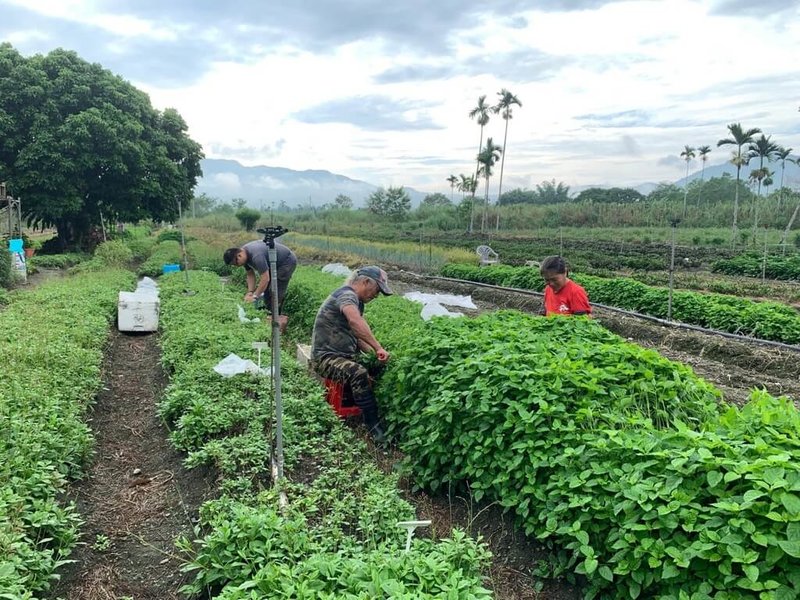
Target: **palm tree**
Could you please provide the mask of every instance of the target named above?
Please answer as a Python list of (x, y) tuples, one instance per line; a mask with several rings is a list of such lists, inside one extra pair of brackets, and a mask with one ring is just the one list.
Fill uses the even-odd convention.
[[(786, 242), (790, 231), (795, 220), (800, 212), (800, 199), (798, 202), (788, 223), (783, 233), (780, 243), (783, 247), (783, 252), (785, 255), (786, 249)], [(800, 157), (793, 159), (789, 158), (788, 160), (800, 166)]]
[(731, 137), (722, 139), (717, 142), (717, 147), (728, 145), (733, 145), (737, 146), (737, 150), (734, 154), (731, 162), (736, 166), (737, 170), (734, 204), (733, 223), (732, 227), (733, 231), (733, 245), (736, 241), (738, 213), (738, 207), (740, 180), (740, 172), (742, 164), (747, 164), (747, 160), (742, 154), (742, 146), (752, 142), (755, 135), (762, 132), (759, 128), (755, 128), (744, 130), (740, 123), (732, 123), (727, 126)]
[(711, 151), (711, 147), (707, 145), (702, 146), (698, 147), (698, 156), (702, 159), (701, 181), (704, 181), (704, 173), (705, 165), (708, 159), (706, 158)]
[(680, 155), (685, 160), (686, 164), (686, 175), (684, 187), (683, 214), (684, 219), (686, 215), (686, 204), (688, 192), (688, 186), (689, 166), (690, 162), (695, 156), (695, 149), (687, 145), (686, 144), (684, 149)]
[[(479, 153), (480, 154), (482, 148), (483, 132), (485, 125), (490, 121), (489, 112), (490, 108), (486, 102), (486, 95), (481, 95), (478, 100), (477, 106), (469, 112), (469, 119), (477, 118), (477, 121), (481, 128), (480, 132)], [(476, 171), (475, 178), (477, 181), (480, 163), (476, 161)], [(470, 223), (470, 234), (473, 230), (473, 224), (471, 218)]]
[(764, 158), (770, 163), (779, 147), (770, 140), (771, 136), (766, 136), (763, 134), (748, 145), (748, 158), (759, 158), (759, 168), (754, 171), (757, 184), (757, 195), (753, 198), (754, 206), (753, 237), (754, 243), (756, 237), (758, 224), (759, 210), (759, 204), (761, 196), (761, 189), (763, 181), (768, 178), (770, 173), (769, 169), (764, 167)]
[[(760, 159), (759, 166), (759, 170), (764, 170), (764, 158), (770, 163), (780, 147), (771, 141), (771, 136), (762, 135), (750, 143), (748, 147), (748, 158), (754, 158), (758, 157)], [(758, 178), (758, 196), (761, 196), (761, 182), (764, 177)]]
[[(522, 106), (518, 98), (504, 87), (498, 94), (500, 98), (498, 102), (491, 110), (496, 114), (500, 114), (505, 121), (505, 127), (503, 149), (501, 161), (501, 168), (497, 201), (499, 202), (502, 192), (502, 186), (504, 167), (504, 161), (506, 153), (508, 125), (509, 121), (512, 117), (512, 105)], [(499, 219), (496, 226), (499, 228)]]
[(503, 148), (493, 143), (492, 137), (488, 137), (486, 146), (484, 146), (478, 156), (478, 161), (480, 165), (478, 174), (482, 174), (485, 179), (485, 201), (481, 226), (481, 232), (485, 232), (489, 197), (489, 180), (492, 173), (492, 168), (500, 158)]
[(779, 209), (782, 205), (783, 188), (785, 165), (787, 159), (792, 160), (788, 158), (793, 150), (794, 149), (790, 148), (778, 147), (778, 148), (775, 154), (776, 159), (781, 161), (781, 172), (779, 194)]
[(472, 175), (468, 175), (460, 174), (460, 180), (458, 184), (458, 188), (463, 194), (470, 193), (472, 197), (470, 205), (470, 217), (469, 232), (473, 232), (474, 210), (474, 206), (475, 202), (474, 195), (476, 188), (476, 178)]
[(453, 195), (456, 184), (458, 182), (458, 178), (455, 175), (451, 174), (446, 180), (450, 183), (451, 191), (451, 204), (453, 201)]

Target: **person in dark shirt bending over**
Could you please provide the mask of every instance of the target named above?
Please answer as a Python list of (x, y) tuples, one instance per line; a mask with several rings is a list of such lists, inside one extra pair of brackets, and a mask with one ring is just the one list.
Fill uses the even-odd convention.
[[(266, 310), (271, 311), (271, 286), (267, 243), (262, 240), (257, 240), (248, 243), (241, 247), (230, 248), (225, 251), (223, 257), (225, 264), (244, 267), (246, 271), (247, 287), (247, 292), (244, 298), (245, 302), (263, 301), (263, 306)], [(275, 242), (276, 264), (279, 323), (282, 332), (284, 331), (288, 320), (286, 316), (279, 316), (285, 297), (289, 282), (297, 266), (297, 260), (295, 255), (286, 245)], [(260, 275), (257, 283), (255, 272)]]

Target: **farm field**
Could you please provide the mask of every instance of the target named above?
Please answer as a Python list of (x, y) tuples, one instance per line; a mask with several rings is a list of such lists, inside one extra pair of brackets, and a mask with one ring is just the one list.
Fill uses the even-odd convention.
[[(428, 593), (445, 590), (456, 571), (477, 597), (567, 599), (594, 591), (604, 598), (610, 581), (618, 579), (627, 598), (655, 588), (669, 594), (669, 581), (677, 575), (668, 559), (659, 554), (659, 567), (622, 567), (600, 551), (595, 535), (617, 535), (587, 526), (586, 535), (558, 527), (544, 531), (500, 489), (481, 481), (478, 471), (471, 471), (464, 489), (462, 475), (450, 480), (450, 497), (432, 465), (419, 441), (433, 435), (415, 416), (392, 403), (418, 402), (404, 390), (401, 365), (388, 374), (381, 396), (398, 445), (386, 453), (372, 446), (360, 428), (341, 427), (322, 401), (320, 388), (292, 361), (293, 342), (307, 340), (316, 306), (336, 282), (305, 267), (294, 279), (287, 311), (292, 317), (286, 342), (287, 396), (287, 495), (304, 511), (313, 506), (314, 519), (297, 512), (287, 524), (312, 534), (284, 572), (270, 574), (257, 568), (236, 570), (225, 554), (238, 544), (251, 544), (255, 521), (270, 530), (279, 512), (264, 460), (269, 419), (265, 391), (247, 381), (221, 385), (207, 371), (231, 347), (248, 356), (249, 343), (268, 336), (263, 324), (249, 329), (234, 319), (239, 273), (224, 287), (215, 273), (196, 271), (162, 277), (164, 308), (161, 335), (133, 337), (112, 333), (89, 422), (94, 434), (95, 459), (85, 464), (87, 477), (68, 491), (83, 521), (83, 541), (71, 557), (79, 562), (58, 568), (63, 576), (47, 598), (177, 598), (189, 594), (228, 599), (239, 597), (254, 584), (268, 597), (305, 597), (280, 583), (298, 577), (335, 591), (332, 581), (316, 581), (312, 566), (335, 556), (357, 590), (368, 584), (354, 574), (384, 566), (394, 572), (398, 595), (422, 565), (391, 559), (399, 540), (389, 522), (413, 516), (434, 521), (430, 532), (420, 534), (420, 541), (441, 568)], [(566, 330), (546, 344), (552, 347), (576, 334), (583, 344), (610, 344), (615, 348), (661, 374), (672, 373), (689, 396), (677, 396), (653, 406), (654, 436), (679, 414), (689, 422), (713, 422), (719, 401), (742, 407), (742, 411), (776, 411), (794, 438), (791, 409), (750, 393), (755, 388), (796, 401), (800, 395), (800, 367), (797, 352), (664, 327), (599, 309), (589, 329)], [(378, 332), (398, 348), (399, 366), (415, 353), (436, 351), (428, 343), (442, 334), (455, 341), (474, 334), (477, 344), (508, 343), (488, 332), (509, 327), (537, 330), (546, 320), (525, 316), (540, 309), (538, 297), (392, 270), (389, 278), (396, 291), (441, 291), (471, 294), (480, 308), (471, 313), (486, 333), (441, 323), (426, 331), (416, 348), (411, 347), (418, 308), (396, 297), (369, 307), (368, 316)], [(750, 548), (744, 573), (732, 562), (736, 585), (745, 591), (763, 584), (790, 594), (792, 582), (780, 575), (793, 565), (795, 528), (790, 527), (785, 540), (773, 526), (764, 544), (784, 549), (763, 565)], [(342, 444), (354, 450), (352, 463), (315, 450)], [(174, 258), (175, 248), (167, 240), (153, 250), (154, 262)], [(213, 264), (214, 248), (197, 239), (191, 252)], [(793, 494), (776, 500), (790, 522), (794, 513)], [(348, 490), (336, 506), (322, 501), (332, 489)], [(750, 566), (775, 572), (775, 584), (762, 582)], [(637, 409), (627, 416), (649, 432)], [(38, 283), (45, 295), (58, 277)], [(729, 498), (719, 487), (702, 492)], [(673, 586), (697, 583), (692, 578), (675, 580)], [(482, 534), (483, 542), (474, 546), (469, 535)], [(369, 501), (356, 511), (353, 498)], [(717, 576), (708, 576), (715, 586), (724, 585)], [(290, 531), (275, 528), (276, 540)], [(356, 563), (355, 549), (368, 555)], [(513, 361), (501, 367), (513, 374)], [(338, 258), (318, 253), (313, 259)], [(679, 363), (690, 365), (701, 380)], [(603, 327), (621, 337), (607, 337)], [(455, 562), (455, 552), (469, 558)], [(366, 469), (370, 477), (353, 477)], [(184, 295), (188, 285), (196, 295)], [(656, 355), (636, 348), (656, 349)], [(349, 514), (361, 514), (352, 524)]]

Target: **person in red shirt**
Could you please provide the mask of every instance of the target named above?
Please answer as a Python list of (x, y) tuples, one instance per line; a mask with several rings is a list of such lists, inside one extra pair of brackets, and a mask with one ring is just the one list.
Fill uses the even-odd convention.
[(545, 316), (558, 315), (591, 315), (591, 308), (586, 292), (583, 287), (568, 278), (568, 270), (566, 262), (562, 256), (550, 256), (541, 261), (540, 272), (545, 282), (544, 311)]

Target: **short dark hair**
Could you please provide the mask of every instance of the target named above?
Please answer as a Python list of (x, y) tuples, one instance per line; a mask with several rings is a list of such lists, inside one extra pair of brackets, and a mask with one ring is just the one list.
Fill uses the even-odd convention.
[(554, 255), (546, 257), (541, 263), (540, 268), (540, 273), (550, 273), (565, 274), (568, 269), (567, 263), (563, 257)]
[(234, 247), (226, 250), (223, 255), (223, 259), (226, 265), (230, 265), (233, 264), (241, 248)]

